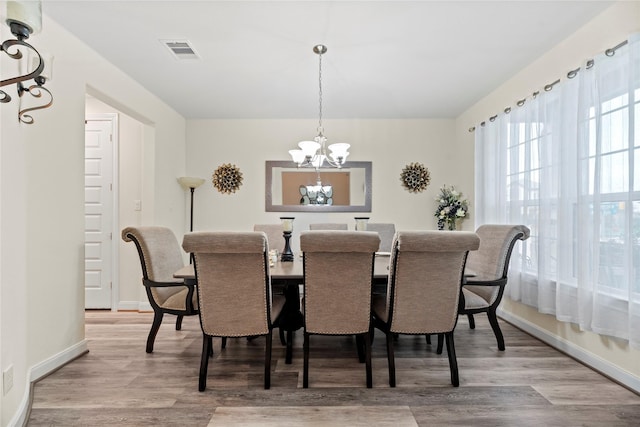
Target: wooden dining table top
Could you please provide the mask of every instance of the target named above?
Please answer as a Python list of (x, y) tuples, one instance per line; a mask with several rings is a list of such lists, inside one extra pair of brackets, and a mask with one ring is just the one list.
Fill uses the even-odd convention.
[[(295, 256), (293, 262), (285, 262), (279, 261), (270, 266), (270, 276), (272, 280), (303, 280), (303, 262), (301, 256)], [(375, 255), (374, 274), (374, 278), (378, 281), (388, 280), (390, 260), (390, 254), (386, 253), (381, 253)], [(186, 280), (195, 280), (195, 273), (193, 263), (183, 267), (173, 274), (174, 278)]]

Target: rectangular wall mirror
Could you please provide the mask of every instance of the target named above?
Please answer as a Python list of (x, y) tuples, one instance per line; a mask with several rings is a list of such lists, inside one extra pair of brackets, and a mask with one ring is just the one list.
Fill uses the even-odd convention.
[(318, 170), (311, 168), (297, 168), (292, 161), (266, 161), (265, 174), (265, 211), (270, 212), (371, 212), (371, 184), (372, 166), (371, 162), (346, 162), (341, 169), (333, 168), (322, 168)]

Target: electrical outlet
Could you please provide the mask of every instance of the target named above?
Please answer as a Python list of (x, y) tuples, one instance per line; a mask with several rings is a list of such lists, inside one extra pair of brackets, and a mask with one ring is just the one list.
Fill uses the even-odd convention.
[(136, 211), (140, 211), (142, 210), (141, 201), (142, 200), (134, 200), (134, 210)]
[(3, 371), (3, 394), (5, 395), (12, 389), (13, 385), (13, 365), (10, 365), (7, 369)]

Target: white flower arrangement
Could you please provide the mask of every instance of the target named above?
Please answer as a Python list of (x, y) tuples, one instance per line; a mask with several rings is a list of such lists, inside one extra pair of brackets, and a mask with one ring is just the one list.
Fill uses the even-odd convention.
[(442, 230), (446, 227), (450, 230), (456, 230), (456, 221), (465, 218), (468, 213), (468, 202), (466, 199), (462, 199), (462, 192), (456, 191), (454, 186), (447, 187), (445, 184), (440, 190), (440, 195), (434, 199), (439, 203), (434, 215), (438, 220), (438, 229)]

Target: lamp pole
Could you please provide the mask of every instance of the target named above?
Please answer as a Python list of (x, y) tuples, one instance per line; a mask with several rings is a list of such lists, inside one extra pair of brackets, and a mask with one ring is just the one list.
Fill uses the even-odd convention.
[[(178, 181), (183, 188), (185, 189), (189, 188), (190, 192), (190, 232), (194, 231), (193, 230), (194, 193), (196, 188), (203, 184), (205, 180), (201, 178), (191, 177), (179, 177)], [(193, 257), (191, 254), (190, 259), (190, 263), (193, 263)]]
[(190, 198), (191, 196), (190, 205), (190, 232), (194, 231), (193, 230), (193, 217), (194, 197), (194, 192), (196, 187), (191, 186), (190, 189), (190, 194), (191, 192)]

